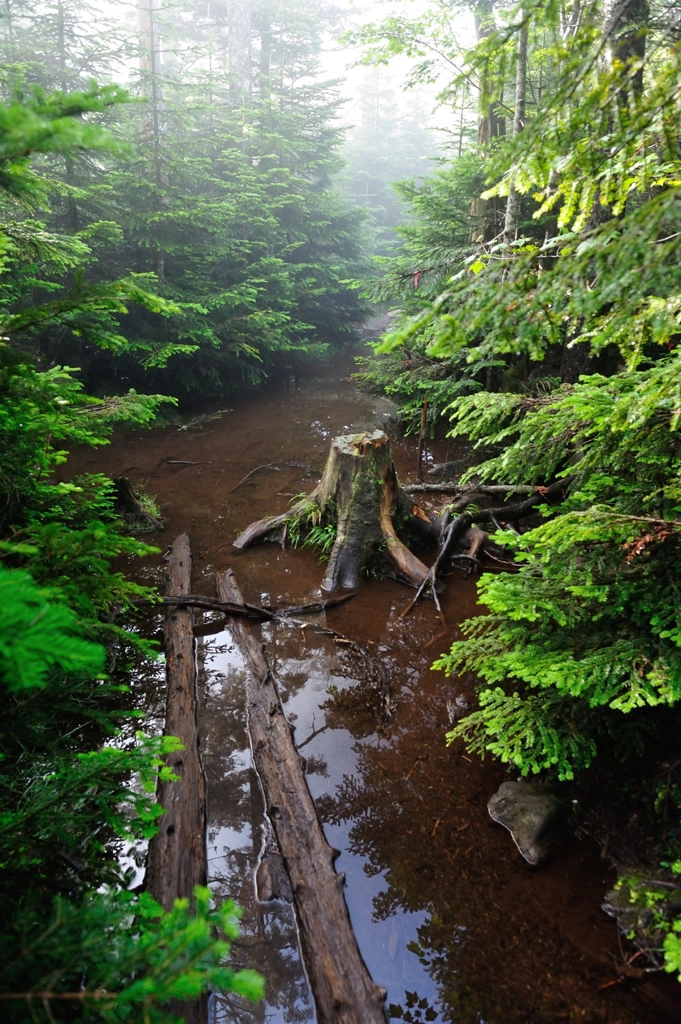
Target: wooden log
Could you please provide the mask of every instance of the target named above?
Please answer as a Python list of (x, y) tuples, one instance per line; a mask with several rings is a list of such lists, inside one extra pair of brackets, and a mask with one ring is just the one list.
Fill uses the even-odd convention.
[[(302, 953), (313, 995), (319, 1024), (386, 1024), (384, 1009), (386, 991), (374, 983), (364, 963), (353, 931), (343, 893), (344, 877), (334, 871), (334, 854), (326, 839), (305, 779), (302, 759), (295, 747), (292, 727), (285, 718), (276, 683), (260, 644), (254, 639), (244, 618), (229, 619), (229, 628), (246, 661), (248, 727), (254, 763), (262, 785), (267, 813), (290, 880), (293, 903), (298, 923)], [(237, 602), (242, 599), (234, 572), (228, 571), (217, 574), (218, 591), (222, 601)]]
[(402, 488), (407, 494), (418, 493), (436, 493), (458, 495), (464, 496), (478, 494), (493, 496), (516, 494), (531, 494), (536, 492), (538, 488), (528, 485), (486, 485), (478, 484), (468, 487), (459, 485), (453, 482), (449, 483), (419, 483), (402, 484)]
[(471, 526), (478, 524), (504, 522), (514, 522), (531, 514), (538, 505), (564, 492), (572, 481), (573, 477), (566, 477), (554, 482), (547, 487), (533, 488), (533, 494), (523, 502), (491, 509), (478, 510), (477, 512), (464, 512), (451, 521), (441, 535), (440, 549), (435, 561), (419, 586), (413, 599), (400, 615), (400, 619), (404, 619), (430, 584), (432, 595), (441, 619), (444, 619), (439, 603), (436, 587), (438, 573), (441, 565), (452, 555), (455, 545)]
[[(168, 756), (167, 762), (179, 779), (175, 782), (160, 782), (156, 799), (165, 811), (159, 822), (159, 832), (150, 840), (145, 882), (145, 887), (166, 911), (171, 909), (176, 898), (187, 898), (193, 903), (195, 885), (206, 885), (207, 874), (206, 827), (206, 787), (200, 752), (197, 717), (196, 668), (191, 608), (170, 605), (166, 612), (164, 631), (167, 687), (165, 733), (179, 738), (185, 747)], [(189, 594), (191, 590), (191, 554), (189, 538), (183, 533), (172, 544), (167, 555), (167, 590), (169, 597)], [(206, 1018), (206, 999), (189, 1002), (172, 1001), (171, 1012), (183, 1017), (186, 1024), (201, 1024)]]

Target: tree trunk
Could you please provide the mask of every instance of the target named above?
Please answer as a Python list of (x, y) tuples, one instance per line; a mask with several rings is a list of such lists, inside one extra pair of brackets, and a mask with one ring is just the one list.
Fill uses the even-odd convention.
[(250, 102), (252, 86), (251, 8), (250, 0), (229, 0), (228, 9), (228, 37), (230, 84), (230, 102), (233, 107), (248, 106)]
[[(160, 782), (156, 799), (164, 809), (157, 834), (150, 842), (144, 886), (165, 910), (170, 910), (176, 898), (188, 898), (192, 904), (196, 885), (205, 886), (207, 877), (206, 824), (206, 790), (198, 737), (196, 671), (191, 608), (172, 606), (167, 609), (164, 628), (165, 642), (167, 692), (165, 734), (179, 737), (185, 748), (169, 755), (167, 762), (179, 779), (175, 782)], [(168, 554), (168, 596), (179, 596), (191, 593), (191, 554), (189, 538), (183, 533), (172, 543)], [(189, 1002), (172, 1001), (172, 1012), (182, 1016), (186, 1024), (202, 1024), (206, 1015), (206, 1000), (202, 999)]]
[[(471, 241), (481, 243), (489, 241), (496, 236), (499, 229), (497, 205), (496, 199), (484, 199), (478, 196), (471, 203), (471, 215), (473, 222), (471, 230)], [(497, 99), (485, 104), (481, 110), (478, 125), (478, 147), (489, 156), (490, 143), (495, 139), (505, 135), (505, 119), (499, 115), (503, 93)], [(474, 16), (476, 38), (479, 43), (495, 31), (494, 8), (495, 0), (482, 0), (476, 6)], [(480, 92), (482, 93), (484, 83), (480, 82)]]
[[(343, 894), (344, 876), (335, 873), (334, 852), (327, 842), (305, 779), (303, 759), (296, 750), (292, 727), (285, 718), (276, 683), (260, 645), (252, 636), (243, 618), (228, 620), (229, 628), (246, 662), (248, 730), (254, 763), (263, 789), (266, 811), (291, 884), (291, 892), (299, 930), (302, 953), (314, 999), (318, 1024), (387, 1024), (383, 1008), (386, 992), (373, 982), (359, 951)], [(217, 575), (218, 592), (222, 602), (243, 602), (234, 572), (228, 571)], [(264, 869), (259, 872), (258, 882), (263, 886), (261, 897), (274, 895)], [(287, 896), (286, 886), (277, 880), (278, 895)], [(265, 849), (266, 856), (275, 851)]]
[[(618, 103), (624, 116), (631, 116), (625, 111), (630, 103), (638, 104), (643, 86), (643, 71), (642, 64), (645, 54), (650, 12), (648, 0), (611, 0), (605, 11), (603, 33), (606, 43), (606, 60), (612, 72), (617, 64), (623, 87), (618, 91)], [(569, 340), (564, 344), (560, 372), (563, 380), (569, 383), (576, 383), (580, 375), (594, 372), (590, 342), (571, 344)], [(586, 232), (595, 230), (612, 218), (612, 208), (606, 203), (601, 203), (600, 187), (596, 192), (585, 228)], [(599, 171), (608, 158), (604, 153), (599, 162)], [(631, 75), (629, 87), (623, 85)], [(572, 335), (580, 332), (573, 329)]]
[[(521, 10), (522, 23), (519, 30), (516, 75), (515, 98), (515, 109), (513, 127), (513, 138), (517, 137), (524, 126), (526, 98), (528, 34), (528, 23), (525, 13)], [(510, 243), (516, 238), (520, 213), (521, 197), (511, 182), (506, 209), (504, 229), (504, 241)]]
[(412, 518), (412, 502), (398, 484), (387, 435), (379, 430), (368, 433), (339, 436), (334, 439), (320, 484), (309, 496), (282, 515), (261, 520), (248, 527), (233, 544), (238, 549), (243, 549), (257, 540), (272, 534), (292, 519), (304, 515), (312, 503), (317, 505), (323, 518), (334, 516), (337, 520), (337, 535), (322, 584), (325, 590), (333, 591), (339, 587), (353, 589), (357, 586), (360, 571), (379, 547), (407, 581), (418, 586), (427, 573), (427, 568), (402, 542), (397, 535), (393, 522), (394, 512)]

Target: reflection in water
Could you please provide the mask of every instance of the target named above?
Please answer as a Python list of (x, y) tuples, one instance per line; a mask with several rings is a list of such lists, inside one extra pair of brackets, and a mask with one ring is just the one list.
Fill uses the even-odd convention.
[[(575, 863), (584, 853), (573, 849), (560, 864), (532, 876), (512, 848), (506, 834), (491, 824), (484, 805), (502, 774), (497, 766), (474, 764), (460, 748), (445, 749), (443, 735), (450, 718), (467, 700), (458, 683), (428, 669), (432, 655), (423, 645), (422, 623), (403, 624), (385, 609), (385, 634), (373, 645), (384, 666), (380, 670), (367, 642), (354, 648), (314, 632), (270, 623), (261, 630), (280, 680), (281, 697), (307, 761), (307, 777), (331, 845), (342, 851), (336, 866), (346, 873), (346, 896), (362, 952), (374, 977), (388, 988), (390, 1016), (400, 1020), (501, 1024), (545, 1024), (565, 1019), (603, 1021), (609, 1004), (621, 1024), (661, 1020), (655, 1013), (630, 1006), (625, 992), (598, 991), (609, 972), (606, 951), (595, 957), (583, 932), (584, 906), (590, 899), (596, 914), (598, 895), (587, 887), (581, 899), (574, 892)], [(280, 904), (256, 905), (247, 874), (255, 864), (261, 841), (262, 805), (247, 758), (243, 704), (243, 676), (236, 652), (213, 645), (206, 654), (206, 753), (210, 792), (216, 793), (210, 809), (212, 873), (222, 892), (235, 896), (245, 908), (244, 962), (262, 969), (270, 981), (265, 1011), (240, 1008), (238, 1020), (306, 1021), (312, 1019), (289, 908)]]
[[(259, 1024), (264, 1021), (303, 1024), (314, 1019), (305, 977), (299, 958), (296, 927), (291, 907), (275, 901), (265, 905), (257, 903), (254, 895), (253, 876), (262, 843), (263, 805), (248, 746), (244, 701), (244, 673), (240, 654), (228, 643), (200, 643), (200, 684), (202, 692), (200, 725), (209, 796), (208, 856), (209, 884), (219, 898), (232, 897), (243, 909), (242, 936), (234, 945), (234, 966), (246, 966), (261, 971), (267, 979), (266, 1003), (255, 1006), (232, 994), (213, 1000), (214, 1023)], [(224, 641), (225, 633), (215, 639)]]

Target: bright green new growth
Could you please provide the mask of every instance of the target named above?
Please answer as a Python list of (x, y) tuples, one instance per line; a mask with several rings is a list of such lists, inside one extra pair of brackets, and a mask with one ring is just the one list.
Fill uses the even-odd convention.
[[(18, 957), (13, 950), (7, 950), (6, 973), (27, 977), (36, 962), (51, 970), (47, 993), (72, 993), (72, 1000), (87, 1020), (138, 1021), (148, 1024), (169, 1024), (178, 1018), (161, 1007), (170, 1000), (195, 1000), (208, 987), (215, 991), (231, 991), (254, 1001), (263, 997), (263, 979), (252, 970), (235, 971), (225, 964), (231, 950), (230, 941), (239, 937), (239, 911), (229, 899), (217, 909), (211, 909), (210, 892), (198, 886), (195, 892), (195, 912), (189, 913), (187, 900), (176, 900), (173, 909), (166, 913), (146, 892), (138, 895), (123, 890), (89, 894), (79, 906), (56, 896), (50, 920), (42, 932), (38, 920), (25, 922), (35, 928)], [(46, 1002), (54, 1008), (57, 1002), (47, 995)], [(215, 940), (216, 933), (226, 938)]]
[[(324, 561), (328, 559), (337, 535), (337, 526), (334, 502), (329, 502), (324, 513), (316, 502), (311, 501), (287, 524), (288, 536), (292, 547), (310, 547), (318, 552), (320, 560)], [(305, 498), (304, 494), (297, 497)]]

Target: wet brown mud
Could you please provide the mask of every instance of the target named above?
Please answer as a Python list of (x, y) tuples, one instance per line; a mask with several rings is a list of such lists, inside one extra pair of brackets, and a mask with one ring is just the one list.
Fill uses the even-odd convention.
[[(398, 616), (412, 597), (409, 589), (389, 579), (367, 578), (351, 601), (314, 619), (305, 630), (270, 623), (259, 628), (281, 681), (282, 699), (307, 762), (308, 780), (331, 844), (341, 851), (336, 867), (347, 874), (346, 896), (362, 953), (372, 974), (406, 1021), (440, 1020), (472, 1024), (546, 1024), (556, 1021), (656, 1024), (681, 1019), (681, 987), (670, 978), (651, 978), (637, 985), (618, 982), (613, 957), (619, 955), (616, 926), (598, 907), (615, 877), (594, 846), (569, 837), (561, 857), (535, 871), (523, 862), (508, 833), (490, 821), (485, 804), (508, 774), (496, 762), (468, 756), (461, 746), (445, 747), (444, 731), (474, 700), (471, 680), (448, 679), (428, 668), (476, 608), (475, 583), (459, 571), (448, 578), (443, 603), (449, 626), (443, 629), (430, 602), (422, 602), (404, 622)], [(241, 400), (222, 418), (188, 430), (173, 428), (119, 435), (107, 449), (75, 453), (68, 469), (124, 476), (159, 499), (168, 540), (187, 530), (195, 553), (193, 591), (214, 594), (214, 572), (234, 567), (247, 600), (298, 603), (315, 598), (323, 572), (311, 551), (285, 551), (271, 543), (237, 554), (230, 543), (251, 520), (286, 510), (291, 496), (313, 489), (333, 435), (385, 424), (390, 408), (383, 400), (357, 395), (347, 376), (353, 366), (350, 358), (335, 361), (294, 391), (272, 391)], [(263, 842), (263, 811), (246, 738), (242, 664), (227, 634), (220, 633), (198, 640), (202, 698), (201, 724), (209, 803), (209, 868), (213, 886), (244, 906), (244, 936), (235, 950), (238, 964), (262, 970), (268, 981), (267, 1003), (254, 1008), (231, 999), (214, 1004), (216, 1021), (303, 1023), (314, 1020), (290, 908), (284, 903), (257, 904), (252, 877)], [(394, 438), (393, 448), (400, 477), (414, 476), (415, 443)], [(313, 630), (317, 620), (364, 644), (369, 658)], [(441, 462), (457, 453), (438, 441), (429, 455)], [(146, 576), (157, 576), (159, 557), (144, 566)], [(238, 487), (239, 482), (257, 466), (278, 466), (259, 471)], [(384, 672), (379, 680), (373, 658), (380, 657)]]

